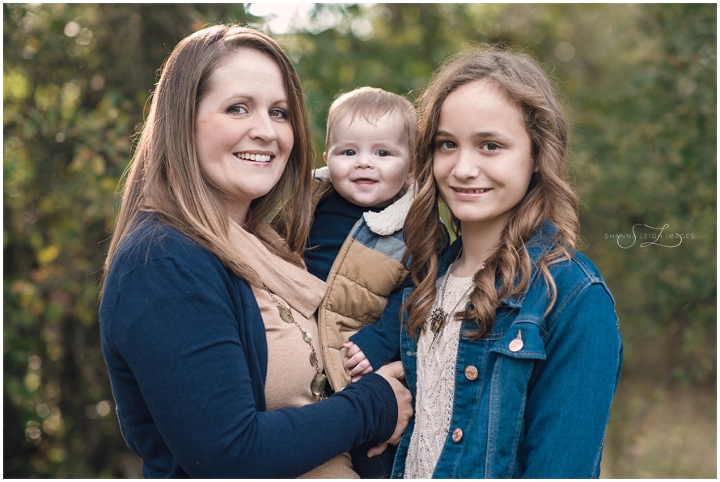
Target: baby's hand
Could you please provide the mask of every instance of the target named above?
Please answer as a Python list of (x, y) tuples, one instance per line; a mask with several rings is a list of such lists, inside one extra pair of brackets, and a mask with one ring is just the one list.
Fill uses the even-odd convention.
[(345, 368), (349, 370), (349, 373), (353, 382), (359, 380), (362, 376), (373, 372), (373, 369), (360, 347), (350, 340), (342, 345), (348, 350), (348, 361), (344, 364)]

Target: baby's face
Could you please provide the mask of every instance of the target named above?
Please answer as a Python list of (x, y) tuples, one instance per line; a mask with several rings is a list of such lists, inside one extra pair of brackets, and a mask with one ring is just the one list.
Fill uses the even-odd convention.
[(412, 181), (409, 175), (410, 151), (401, 114), (394, 113), (380, 118), (374, 124), (358, 116), (351, 123), (347, 117), (338, 119), (332, 130), (331, 139), (323, 156), (328, 166), (332, 183), (337, 192), (346, 199), (357, 205), (365, 207), (383, 207), (391, 204), (401, 189)]

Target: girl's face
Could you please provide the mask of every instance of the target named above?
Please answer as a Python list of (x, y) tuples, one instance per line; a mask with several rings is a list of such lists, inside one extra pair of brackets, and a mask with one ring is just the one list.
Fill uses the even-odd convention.
[(251, 201), (265, 195), (276, 185), (283, 173), (294, 143), (294, 132), (288, 114), (289, 104), (280, 68), (269, 56), (252, 49), (242, 49), (233, 54), (216, 68), (211, 77), (209, 90), (199, 103), (195, 125), (196, 144), (201, 167), (208, 179), (228, 196), (227, 206), (230, 217), (241, 224), (245, 220)]
[(433, 143), (433, 172), (442, 197), (456, 218), (461, 221), (461, 228), (464, 233), (473, 227), (489, 233), (500, 233), (507, 223), (512, 211), (526, 194), (533, 171), (530, 137), (526, 131), (521, 110), (501, 89), (493, 80), (483, 79), (463, 85), (451, 93), (442, 104), (438, 126)]

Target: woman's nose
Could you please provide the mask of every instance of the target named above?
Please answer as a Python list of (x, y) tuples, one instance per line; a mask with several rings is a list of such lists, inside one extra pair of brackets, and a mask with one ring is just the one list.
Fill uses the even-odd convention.
[(267, 113), (259, 113), (253, 118), (254, 123), (248, 134), (253, 138), (260, 139), (266, 142), (277, 140), (277, 133), (274, 122)]

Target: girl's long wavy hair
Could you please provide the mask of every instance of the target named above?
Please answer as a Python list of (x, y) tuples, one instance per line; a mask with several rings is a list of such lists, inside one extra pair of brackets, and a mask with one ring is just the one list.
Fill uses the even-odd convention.
[(247, 214), (244, 227), (252, 232), (277, 205), (288, 198), (286, 209), (292, 210), (289, 223), (281, 234), (287, 240), (287, 246), (273, 245), (271, 240), (261, 239), (272, 252), (298, 265), (302, 265), (302, 255), (311, 217), (311, 172), (314, 162), (309, 123), (299, 79), (291, 62), (280, 46), (268, 36), (253, 29), (234, 25), (215, 25), (196, 32), (183, 39), (165, 61), (160, 79), (152, 96), (152, 104), (134, 155), (124, 177), (122, 188), (122, 202), (104, 268), (106, 274), (124, 240), (140, 227), (138, 216), (142, 210), (152, 210), (168, 224), (181, 231), (217, 256), (224, 265), (253, 285), (260, 286), (258, 274), (246, 265), (229, 238), (230, 220), (226, 210), (226, 195), (208, 179), (201, 168), (196, 148), (195, 123), (198, 105), (208, 91), (213, 73), (225, 61), (241, 49), (253, 49), (266, 55), (278, 65), (283, 77), (289, 105), (289, 120), (293, 126), (294, 142), (284, 173), (271, 191), (264, 196), (253, 201)]
[[(415, 337), (425, 328), (427, 316), (436, 296), (436, 279), (439, 263), (435, 242), (440, 226), (439, 200), (441, 196), (433, 175), (434, 138), (437, 130), (442, 105), (448, 95), (463, 85), (483, 79), (490, 79), (498, 84), (511, 100), (523, 111), (525, 126), (531, 140), (534, 170), (527, 193), (513, 211), (495, 252), (474, 276), (475, 287), (471, 292), (469, 309), (457, 314), (457, 319), (476, 319), (480, 326), (471, 336), (477, 339), (489, 332), (493, 325), (497, 308), (504, 297), (523, 293), (530, 281), (531, 262), (524, 246), (546, 218), (550, 220), (559, 228), (552, 249), (540, 259), (539, 266), (550, 292), (550, 308), (557, 298), (556, 287), (548, 268), (552, 264), (569, 258), (577, 245), (579, 226), (577, 213), (578, 200), (567, 179), (568, 128), (558, 96), (550, 80), (537, 63), (526, 54), (512, 52), (503, 48), (486, 46), (449, 59), (433, 76), (428, 86), (419, 99), (418, 130), (414, 156), (418, 193), (406, 219), (403, 232), (408, 249), (404, 258), (409, 264), (411, 276), (416, 288), (402, 307), (409, 311), (408, 332)], [(459, 220), (453, 216), (452, 223), (456, 234), (461, 234)], [(500, 286), (496, 289), (496, 280), (500, 280)]]

